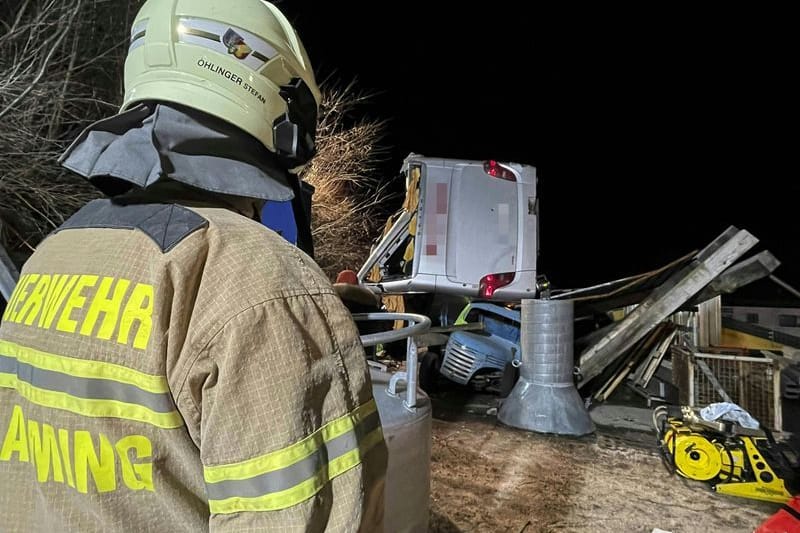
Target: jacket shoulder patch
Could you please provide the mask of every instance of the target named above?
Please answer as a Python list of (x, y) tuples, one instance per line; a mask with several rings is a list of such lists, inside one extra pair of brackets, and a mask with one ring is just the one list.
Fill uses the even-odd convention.
[(61, 225), (55, 232), (72, 229), (102, 228), (139, 230), (151, 238), (160, 248), (162, 253), (166, 253), (195, 231), (208, 225), (208, 221), (200, 215), (182, 206), (174, 204), (119, 204), (107, 199), (101, 199), (90, 202)]

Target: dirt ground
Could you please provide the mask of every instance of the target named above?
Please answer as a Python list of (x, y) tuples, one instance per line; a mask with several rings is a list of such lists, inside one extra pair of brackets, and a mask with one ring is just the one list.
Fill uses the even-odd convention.
[(472, 532), (621, 532), (651, 533), (655, 527), (674, 533), (711, 532), (749, 533), (778, 509), (778, 505), (714, 494), (705, 484), (670, 476), (662, 464), (653, 441), (654, 435), (635, 432), (625, 434), (600, 430), (592, 436), (578, 439), (542, 435), (509, 428), (498, 423), (494, 416), (468, 416), (454, 421), (435, 417), (433, 423), (431, 533)]

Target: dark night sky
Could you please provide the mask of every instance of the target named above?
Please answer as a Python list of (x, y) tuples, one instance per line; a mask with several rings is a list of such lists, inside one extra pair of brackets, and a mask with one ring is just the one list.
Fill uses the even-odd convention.
[(332, 73), (340, 80), (358, 79), (360, 88), (381, 92), (363, 111), (373, 117), (391, 119), (386, 143), (392, 150), (386, 174), (394, 174), (409, 151), (431, 156), (518, 161), (538, 167), (541, 214), (541, 270), (559, 287), (584, 285), (650, 270), (708, 243), (731, 224), (746, 229), (762, 240), (755, 251), (769, 249), (784, 263), (775, 274), (800, 285), (800, 229), (795, 212), (800, 196), (799, 176), (792, 156), (797, 152), (797, 41), (787, 13), (734, 11), (701, 14), (696, 11), (580, 11), (546, 13), (525, 3), (494, 2), (475, 10), (465, 3), (285, 2), (278, 4), (296, 25), (320, 78)]

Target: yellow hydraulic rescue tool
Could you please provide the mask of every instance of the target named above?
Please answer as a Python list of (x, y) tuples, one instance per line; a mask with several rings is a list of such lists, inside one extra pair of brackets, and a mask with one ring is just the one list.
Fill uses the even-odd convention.
[(798, 476), (798, 454), (784, 443), (776, 442), (769, 430), (755, 430), (744, 428), (732, 422), (703, 420), (695, 408), (685, 407), (660, 406), (654, 410), (653, 419), (664, 463), (668, 470), (689, 479), (707, 482), (715, 492), (736, 496), (785, 504), (792, 496)]

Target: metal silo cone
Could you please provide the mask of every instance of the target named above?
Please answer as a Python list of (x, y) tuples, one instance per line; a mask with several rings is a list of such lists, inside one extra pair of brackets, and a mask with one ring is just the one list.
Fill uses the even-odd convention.
[(535, 300), (522, 300), (521, 321), (521, 338), (522, 364), (520, 368), (520, 377), (512, 391), (499, 409), (498, 418), (503, 424), (537, 432), (570, 435), (584, 435), (594, 431), (594, 425), (573, 382), (573, 350), (574, 330), (573, 303), (569, 301)]

